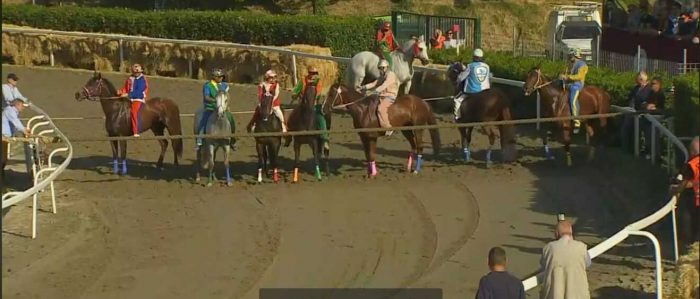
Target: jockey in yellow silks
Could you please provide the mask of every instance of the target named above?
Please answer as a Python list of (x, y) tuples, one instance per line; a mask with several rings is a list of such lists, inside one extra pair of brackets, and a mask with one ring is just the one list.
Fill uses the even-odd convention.
[[(582, 58), (581, 60), (581, 51), (578, 49), (571, 49), (569, 52), (569, 58), (570, 64), (568, 64), (566, 74), (560, 75), (560, 79), (565, 80), (569, 89), (569, 103), (571, 115), (574, 117), (578, 116), (580, 112), (580, 106), (578, 100), (579, 93), (584, 87), (586, 75), (588, 71), (588, 66)], [(574, 133), (577, 133), (581, 125), (580, 120), (574, 118)]]

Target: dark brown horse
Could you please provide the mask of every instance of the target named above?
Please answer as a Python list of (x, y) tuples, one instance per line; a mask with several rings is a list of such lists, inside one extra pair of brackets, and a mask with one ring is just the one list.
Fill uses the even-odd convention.
[[(571, 115), (569, 107), (568, 91), (560, 85), (543, 74), (539, 66), (531, 69), (528, 73), (523, 87), (525, 95), (527, 96), (536, 91), (540, 91), (541, 103), (541, 108), (544, 117), (563, 117)], [(605, 114), (609, 113), (611, 105), (611, 97), (607, 92), (596, 86), (590, 85), (586, 85), (579, 93), (578, 99), (580, 107), (580, 115), (584, 115)], [(600, 144), (607, 125), (607, 119), (604, 117), (596, 119), (581, 120), (584, 124), (586, 129), (586, 133), (590, 141), (590, 145), (588, 159), (592, 160), (595, 154), (595, 147)], [(562, 130), (562, 137), (566, 154), (566, 162), (570, 167), (572, 163), (570, 148), (573, 126), (571, 121), (562, 121), (557, 123), (558, 127)], [(554, 159), (550, 153), (547, 138), (547, 130), (543, 130), (542, 138), (545, 149), (545, 153), (548, 159)]]
[[(119, 97), (113, 84), (96, 71), (82, 89), (74, 95), (77, 101), (81, 101), (85, 99), (92, 101), (100, 101), (105, 117), (105, 127), (109, 137), (122, 136), (132, 136), (130, 116), (130, 103), (127, 99)], [(141, 112), (141, 132), (150, 130), (157, 136), (163, 136), (166, 127), (170, 135), (181, 135), (182, 133), (178, 106), (171, 99), (155, 97), (147, 100)], [(127, 168), (126, 157), (127, 145), (126, 139), (121, 141), (111, 141), (113, 156), (113, 172), (119, 175), (119, 162), (122, 162), (121, 174), (127, 174)], [(179, 165), (178, 159), (182, 157), (183, 145), (181, 138), (172, 139), (172, 145), (174, 152), (174, 165)], [(163, 170), (163, 160), (168, 144), (168, 140), (158, 140), (161, 147), (157, 168)]]
[[(511, 109), (511, 101), (502, 90), (495, 87), (467, 97), (460, 106), (459, 112), (460, 118), (456, 121), (459, 123), (467, 123), (484, 122), (512, 120)], [(500, 135), (500, 143), (502, 154), (502, 160), (505, 162), (511, 162), (517, 160), (516, 138), (515, 125), (499, 125), (482, 127), (489, 139), (489, 145), (486, 157), (487, 167), (492, 165), (491, 154), (497, 135)], [(470, 161), (471, 155), (469, 146), (471, 142), (471, 137), (474, 127), (465, 128), (459, 128), (461, 139), (461, 143), (465, 161)]]
[[(347, 107), (352, 117), (355, 128), (380, 128), (377, 113), (376, 98), (368, 97), (342, 84), (335, 84), (330, 89), (326, 101), (335, 105)], [(421, 99), (413, 95), (403, 95), (398, 97), (388, 111), (390, 123), (395, 127), (403, 126), (436, 125), (436, 119), (429, 105)], [(415, 159), (415, 173), (419, 172), (422, 166), (423, 142), (423, 130), (404, 130), (403, 134), (409, 142), (411, 146), (406, 169), (410, 172)], [(384, 132), (360, 132), (359, 135), (363, 144), (365, 154), (368, 165), (368, 177), (373, 177), (377, 176), (376, 161), (376, 145), (378, 137), (384, 136)], [(433, 153), (438, 154), (440, 150), (440, 137), (438, 129), (430, 129)]]
[[(316, 85), (309, 85), (303, 93), (298, 106), (293, 109), (287, 121), (289, 131), (306, 131), (318, 129), (318, 122), (314, 107), (317, 94)], [(298, 182), (299, 160), (301, 144), (308, 144), (311, 148), (315, 164), (315, 174), (317, 181), (322, 179), (319, 164), (319, 155), (324, 152), (324, 158), (326, 171), (326, 175), (329, 175), (328, 150), (323, 150), (323, 141), (320, 135), (297, 135), (293, 136), (287, 136), (285, 146), (289, 146), (290, 142), (294, 141), (295, 160), (293, 178), (293, 182)]]
[[(275, 183), (279, 182), (278, 164), (277, 161), (281, 144), (281, 136), (268, 136), (266, 137), (255, 137), (256, 143), (256, 147), (258, 158), (258, 174), (257, 179), (258, 183), (262, 183), (262, 178), (263, 172), (268, 175), (268, 165), (273, 168), (273, 180)], [(278, 118), (272, 114), (272, 110), (273, 96), (264, 96), (259, 108), (260, 114), (255, 123), (255, 133), (268, 132), (282, 132), (282, 124)]]

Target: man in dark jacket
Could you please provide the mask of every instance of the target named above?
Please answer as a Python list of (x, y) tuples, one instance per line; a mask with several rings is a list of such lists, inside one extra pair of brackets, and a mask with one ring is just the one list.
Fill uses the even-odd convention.
[(494, 247), (489, 251), (488, 258), (488, 264), (491, 272), (481, 278), (475, 299), (526, 299), (525, 294), (524, 287), (521, 281), (510, 273), (506, 271), (506, 264), (507, 262), (505, 250), (500, 247)]

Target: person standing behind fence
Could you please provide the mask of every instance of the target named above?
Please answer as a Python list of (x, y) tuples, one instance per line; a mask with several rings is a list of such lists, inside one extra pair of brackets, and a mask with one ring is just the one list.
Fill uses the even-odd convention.
[[(3, 148), (2, 157), (2, 167), (3, 175), (6, 163), (9, 158), (8, 156), (10, 143), (6, 138), (15, 137), (27, 137), (30, 133), (29, 128), (26, 128), (19, 119), (19, 115), (29, 104), (21, 98), (17, 98), (9, 103), (9, 105), (2, 110), (2, 144)], [(24, 148), (26, 161), (28, 161), (29, 155), (28, 157), (29, 152), (27, 143), (26, 142)], [(27, 164), (27, 170), (30, 171), (30, 164)]]
[(672, 194), (680, 194), (677, 203), (677, 207), (680, 211), (678, 219), (679, 224), (678, 227), (679, 234), (683, 241), (688, 245), (692, 244), (700, 239), (700, 223), (699, 219), (700, 207), (700, 137), (696, 136), (691, 142), (689, 149), (690, 160), (682, 166), (677, 175), (672, 182), (671, 189)]
[(443, 49), (445, 40), (445, 36), (443, 34), (441, 29), (435, 29), (434, 34), (431, 38), (430, 41), (431, 45), (433, 49)]
[(567, 220), (562, 220), (556, 225), (555, 236), (556, 240), (549, 243), (544, 247), (540, 261), (541, 268), (544, 276), (540, 294), (540, 299), (590, 299), (590, 294), (586, 270), (591, 264), (591, 260), (587, 250), (587, 245), (582, 242), (573, 239), (573, 230), (571, 222)]
[(20, 99), (27, 103), (30, 101), (21, 94), (17, 86), (19, 79), (17, 75), (13, 73), (9, 73), (7, 77), (7, 83), (2, 85), (3, 101), (2, 106), (3, 110), (5, 107), (12, 106), (12, 102), (16, 99)]
[(488, 254), (488, 265), (491, 272), (481, 278), (475, 299), (526, 299), (523, 283), (517, 278), (506, 271), (507, 260), (505, 250), (500, 247), (492, 247)]
[(142, 106), (145, 102), (148, 92), (148, 83), (145, 76), (143, 74), (143, 67), (139, 64), (134, 64), (131, 68), (132, 74), (126, 81), (123, 87), (118, 92), (121, 97), (129, 98), (131, 102), (131, 122), (133, 134), (134, 137), (139, 137), (141, 123), (140, 114)]

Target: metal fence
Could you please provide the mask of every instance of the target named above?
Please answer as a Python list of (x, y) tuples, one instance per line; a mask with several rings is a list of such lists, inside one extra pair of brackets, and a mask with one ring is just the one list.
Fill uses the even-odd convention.
[[(700, 63), (692, 63), (661, 60), (647, 58), (644, 49), (637, 45), (637, 55), (630, 55), (601, 50), (600, 53), (600, 65), (619, 72), (636, 71), (644, 70), (648, 72), (664, 72), (672, 76), (700, 69)], [(681, 58), (676, 61), (687, 61), (688, 50), (683, 51)]]
[(424, 15), (406, 12), (396, 11), (392, 11), (392, 25), (394, 29), (394, 33), (399, 40), (404, 40), (408, 39), (412, 36), (418, 36), (423, 35), (426, 40), (430, 39), (435, 29), (440, 29), (444, 32), (451, 29), (457, 29), (455, 36), (458, 41), (459, 46), (472, 49), (481, 46), (481, 27), (479, 19), (457, 17)]
[[(53, 122), (51, 118), (41, 109), (37, 106), (32, 104), (28, 107), (39, 115), (31, 118), (27, 123), (26, 127), (30, 129), (30, 138), (17, 139), (15, 138), (9, 138), (11, 142), (14, 141), (30, 142), (32, 152), (37, 153), (43, 152), (41, 139), (46, 136), (52, 135), (60, 138), (65, 146), (57, 148), (51, 151), (47, 159), (47, 164), (43, 165), (43, 159), (36, 154), (29, 156), (31, 167), (30, 171), (33, 179), (33, 186), (29, 189), (22, 191), (13, 191), (2, 194), (2, 209), (4, 210), (31, 197), (33, 199), (32, 208), (32, 239), (36, 238), (37, 232), (37, 213), (40, 193), (49, 187), (52, 204), (52, 213), (57, 213), (54, 181), (67, 167), (72, 160), (73, 152), (72, 144)], [(67, 153), (65, 158), (58, 166), (54, 165), (54, 159), (58, 153)], [(12, 153), (8, 152), (8, 156)]]

